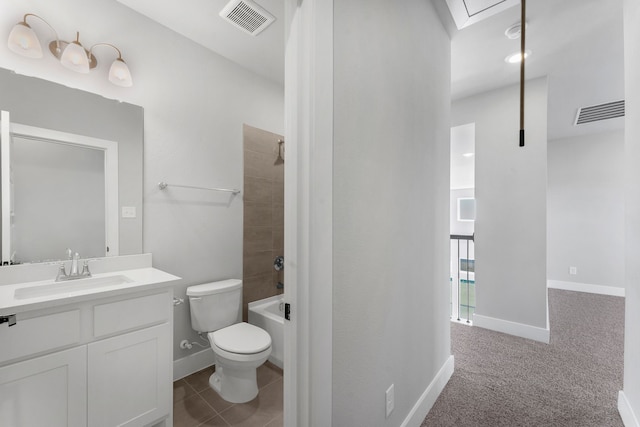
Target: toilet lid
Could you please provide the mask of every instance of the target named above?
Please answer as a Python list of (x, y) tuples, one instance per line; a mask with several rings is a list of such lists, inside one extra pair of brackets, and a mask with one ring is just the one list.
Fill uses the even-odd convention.
[(266, 331), (258, 327), (248, 323), (242, 322), (221, 329), (212, 333), (213, 343), (221, 349), (232, 353), (245, 354), (251, 354), (258, 353), (265, 350), (271, 346), (271, 337)]

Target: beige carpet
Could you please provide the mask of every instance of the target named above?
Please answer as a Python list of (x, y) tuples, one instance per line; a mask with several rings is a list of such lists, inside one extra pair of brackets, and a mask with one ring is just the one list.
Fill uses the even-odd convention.
[(452, 350), (455, 357), (455, 372), (421, 426), (446, 427), (486, 426), (491, 427), (543, 426), (564, 427), (623, 427), (617, 408), (617, 394), (622, 388), (623, 364), (624, 298), (549, 289), (551, 341), (548, 345), (479, 328), (452, 324)]

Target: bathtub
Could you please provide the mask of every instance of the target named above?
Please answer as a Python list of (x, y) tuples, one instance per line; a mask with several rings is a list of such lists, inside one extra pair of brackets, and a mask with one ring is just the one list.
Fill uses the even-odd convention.
[(283, 295), (277, 295), (272, 297), (248, 303), (248, 322), (265, 330), (270, 334), (272, 341), (272, 351), (268, 360), (283, 370), (284, 350), (284, 330)]

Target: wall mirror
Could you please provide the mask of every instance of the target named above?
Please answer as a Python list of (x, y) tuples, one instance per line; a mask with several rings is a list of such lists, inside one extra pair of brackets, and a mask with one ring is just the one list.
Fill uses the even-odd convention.
[(0, 206), (2, 250), (2, 265), (60, 259), (60, 243), (67, 243), (70, 248), (86, 257), (114, 256), (119, 254), (118, 224), (118, 146), (116, 142), (12, 123), (9, 112), (2, 111), (0, 118), (0, 183), (2, 198)]
[[(104, 98), (100, 96), (39, 79), (20, 75), (0, 68), (0, 109), (4, 111), (0, 124), (3, 128), (0, 143), (0, 168), (3, 222), (1, 255), (3, 264), (40, 262), (66, 259), (66, 249), (70, 248), (85, 258), (142, 253), (142, 187), (143, 111), (141, 107)], [(135, 217), (120, 218), (124, 206), (127, 212), (135, 211)]]

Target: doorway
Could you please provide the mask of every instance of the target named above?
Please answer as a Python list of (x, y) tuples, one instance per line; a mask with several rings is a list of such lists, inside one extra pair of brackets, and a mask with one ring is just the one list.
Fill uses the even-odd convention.
[(475, 123), (471, 123), (451, 128), (450, 209), (450, 312), (451, 320), (471, 325), (476, 301), (474, 226), (476, 215), (475, 184)]

